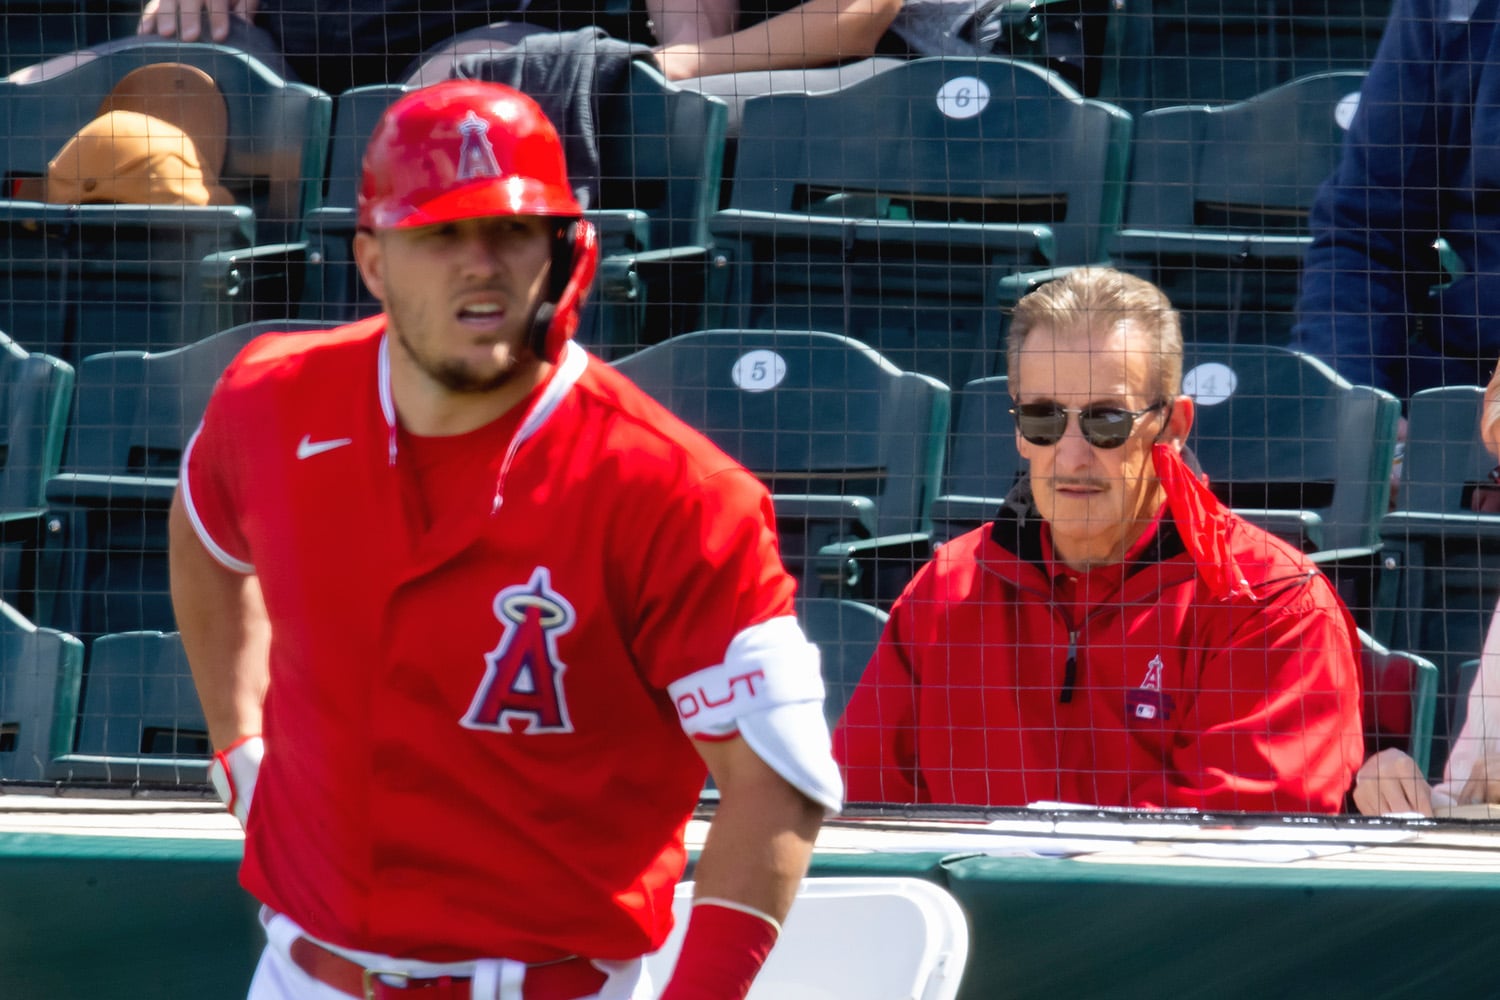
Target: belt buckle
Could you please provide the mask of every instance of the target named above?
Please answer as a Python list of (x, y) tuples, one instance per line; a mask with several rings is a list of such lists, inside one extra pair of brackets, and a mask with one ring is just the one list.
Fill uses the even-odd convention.
[(369, 968), (361, 968), (361, 987), (364, 1000), (378, 1000), (376, 987), (392, 985), (381, 981), (376, 977), (390, 977), (399, 979), (403, 981), (403, 985), (395, 988), (402, 989), (407, 988), (404, 984), (414, 978), (410, 973), (398, 971)]

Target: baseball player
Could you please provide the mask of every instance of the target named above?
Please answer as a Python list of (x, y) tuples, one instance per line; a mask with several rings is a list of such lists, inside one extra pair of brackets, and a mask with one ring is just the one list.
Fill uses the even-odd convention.
[(531, 99), (498, 84), (452, 80), (402, 96), (379, 122), (365, 154), (354, 256), (384, 314), (331, 331), (274, 335), (252, 342), (224, 373), (185, 456), (171, 520), (172, 597), (217, 754), (211, 776), (247, 832), (241, 883), (261, 901), (268, 942), (249, 992), (253, 999), (423, 996), (555, 1000), (656, 997), (640, 958), (663, 944), (685, 858), (683, 835), (708, 768), (722, 797), (694, 878), (699, 889), (676, 970), (660, 996), (675, 1000), (743, 997), (776, 937), (824, 815), (840, 808), (842, 789), (822, 714), (818, 657), (792, 617), (793, 583), (779, 561), (768, 493), (751, 475), (570, 339), (597, 262), (595, 236), (569, 189), (558, 136)]

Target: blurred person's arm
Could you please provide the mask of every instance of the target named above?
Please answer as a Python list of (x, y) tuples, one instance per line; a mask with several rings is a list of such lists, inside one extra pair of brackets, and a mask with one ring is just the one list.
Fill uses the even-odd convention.
[(817, 67), (848, 60), (869, 57), (900, 9), (901, 0), (811, 0), (761, 22), (727, 35), (694, 42), (668, 43), (656, 50), (656, 58), (668, 78), (675, 80), (729, 73)]
[(645, 5), (652, 24), (655, 37), (660, 45), (693, 44), (731, 34), (735, 29), (738, 13), (738, 3), (733, 0), (645, 0)]
[(1366, 79), (1335, 170), (1319, 189), (1309, 217), (1313, 240), (1304, 259), (1293, 346), (1327, 362), (1352, 383), (1401, 389), (1401, 370), (1407, 358), (1408, 318), (1421, 310), (1431, 281), (1430, 248), (1438, 234), (1442, 193), (1439, 159), (1446, 138), (1438, 133), (1437, 123), (1449, 115), (1438, 112), (1435, 82), (1439, 75), (1432, 63), (1439, 14), (1432, 0), (1398, 0)]
[(1416, 813), (1426, 816), (1433, 816), (1433, 791), (1412, 757), (1399, 749), (1391, 748), (1371, 756), (1356, 773), (1353, 800), (1357, 809), (1362, 815), (1376, 816), (1397, 813)]
[(136, 32), (141, 35), (159, 35), (165, 38), (177, 38), (188, 43), (200, 40), (202, 23), (206, 14), (211, 40), (222, 43), (229, 35), (231, 17), (237, 17), (248, 23), (252, 23), (259, 5), (259, 0), (147, 0)]

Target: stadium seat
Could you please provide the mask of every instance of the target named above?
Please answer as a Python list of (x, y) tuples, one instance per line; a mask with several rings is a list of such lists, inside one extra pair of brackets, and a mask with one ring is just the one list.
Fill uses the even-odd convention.
[(327, 148), (331, 98), (308, 86), (283, 80), (242, 52), (220, 45), (142, 41), (32, 82), (0, 81), (0, 174), (8, 183), (45, 176), (48, 162), (80, 127), (93, 118), (111, 87), (132, 69), (171, 60), (201, 68), (217, 82), (227, 104), (229, 136), (221, 184), (237, 197), (237, 204), (217, 206), (70, 205), (0, 199), (0, 326), (34, 350), (44, 350), (76, 365), (87, 354), (113, 350), (164, 350), (186, 344), (238, 323), (288, 315), (299, 298), (305, 247), (301, 240), (301, 220), (321, 196), (321, 177)]
[(1218, 107), (1196, 106), (1161, 108), (1137, 118), (1123, 226), (1109, 244), (1114, 265), (1157, 283), (1183, 315), (1184, 337), (1190, 342), (1285, 343), (1294, 318), (1302, 258), (1311, 240), (1307, 214), (1319, 185), (1334, 168), (1364, 73), (1329, 72), (1292, 81), (1238, 103)]
[(62, 471), (47, 482), (48, 525), (41, 552), (41, 579), (37, 600), (39, 621), (71, 632), (88, 642), (106, 632), (175, 629), (168, 593), (166, 554), (167, 512), (176, 484), (183, 448), (197, 426), (216, 380), (238, 351), (258, 334), (326, 325), (307, 321), (279, 320), (236, 327), (178, 350), (157, 354), (118, 351), (85, 358), (78, 377), (78, 408)]
[[(913, 877), (813, 877), (802, 882), (777, 942), (748, 995), (748, 1000), (948, 1000), (955, 999), (968, 957), (969, 933), (966, 914), (950, 893), (934, 883)], [(645, 959), (653, 984), (665, 984), (674, 967), (690, 915), (694, 882), (686, 881), (677, 885), (673, 908), (676, 925), (664, 948)]]
[(839, 719), (872, 656), (888, 617), (886, 613), (868, 604), (853, 601), (822, 598), (808, 598), (797, 601), (796, 614), (806, 635), (820, 650), (825, 692), (825, 715), (831, 730)]
[(1359, 635), (1362, 649), (1363, 717), (1366, 733), (1366, 757), (1390, 747), (1396, 747), (1408, 753), (1425, 773), (1430, 766), (1438, 687), (1438, 667), (1429, 660), (1411, 653), (1388, 650), (1361, 628)]
[[(672, 333), (701, 328), (709, 259), (707, 218), (717, 201), (723, 161), (727, 108), (723, 101), (670, 85), (655, 68), (637, 59), (630, 66), (626, 93), (598, 95), (599, 203), (586, 214), (600, 229), (602, 259), (598, 279), (579, 337), (603, 358), (614, 358)], [(306, 219), (312, 245), (309, 275), (300, 312), (306, 316), (345, 321), (374, 313), (379, 307), (359, 281), (352, 254), (356, 195), (364, 146), (383, 110), (405, 91), (399, 84), (358, 88), (345, 92), (337, 101), (326, 201)]]
[(932, 504), (933, 540), (939, 545), (994, 518), (1002, 502), (1025, 469), (1015, 442), (1015, 428), (1007, 376), (993, 376), (968, 382), (955, 393), (956, 416), (948, 450), (948, 463), (939, 494)]
[(11, 602), (22, 615), (34, 615), (33, 597), (35, 561), (44, 521), (44, 483), (58, 471), (72, 399), (74, 368), (49, 355), (30, 353), (0, 332), (0, 466), (0, 599)]
[(918, 58), (837, 91), (760, 95), (745, 102), (729, 206), (712, 216), (711, 228), (723, 262), (709, 308), (714, 325), (832, 331), (864, 341), (902, 369), (929, 374), (951, 386), (1003, 370), (1002, 307), (1027, 286), (1018, 274), (1105, 260), (1107, 236), (1120, 221), (1131, 122), (1118, 108), (1083, 98), (1054, 74), (1020, 59)]
[(54, 760), (47, 773), (55, 780), (205, 784), (212, 753), (203, 714), (178, 633), (138, 631), (99, 636), (93, 643), (82, 693), (74, 692), (78, 713), (76, 746)]
[(1400, 402), (1384, 390), (1350, 385), (1319, 359), (1284, 348), (1255, 345), (1190, 344), (1185, 349), (1183, 392), (1196, 400), (1195, 419), (1189, 442), (1216, 495), (1242, 515), (1323, 561), (1371, 558), (1379, 547), (1381, 518), (1389, 504), (1389, 478), (1400, 412)]
[(0, 600), (0, 781), (43, 781), (48, 763), (71, 747), (74, 729), (74, 718), (84, 650), (78, 638), (52, 629), (37, 627), (10, 605)]
[(1122, 20), (1128, 23), (1129, 38), (1115, 50), (1121, 62), (1099, 94), (1137, 116), (1155, 108), (1193, 104), (1221, 104), (1240, 101), (1299, 77), (1336, 70), (1363, 70), (1372, 62), (1393, 0), (1150, 0), (1132, 4)]
[(811, 597), (812, 568), (821, 548), (837, 543), (872, 560), (883, 556), (898, 591), (915, 568), (911, 540), (929, 533), (928, 507), (936, 491), (949, 419), (949, 389), (929, 376), (901, 371), (865, 344), (823, 331), (709, 330), (679, 336), (621, 359), (615, 366), (685, 422), (705, 434), (764, 481), (773, 494), (783, 559)]
[(1453, 701), (1461, 699), (1460, 664), (1479, 656), (1500, 589), (1500, 515), (1474, 512), (1471, 505), (1475, 490), (1488, 484), (1496, 460), (1486, 451), (1478, 430), (1484, 392), (1479, 386), (1449, 386), (1416, 393), (1409, 404), (1407, 442), (1395, 508), (1381, 521), (1382, 568), (1374, 637), (1387, 646), (1408, 650), (1434, 661), (1440, 670), (1439, 696), (1445, 702), (1437, 714), (1433, 770), (1436, 774), (1446, 758), (1445, 722), (1461, 709)]

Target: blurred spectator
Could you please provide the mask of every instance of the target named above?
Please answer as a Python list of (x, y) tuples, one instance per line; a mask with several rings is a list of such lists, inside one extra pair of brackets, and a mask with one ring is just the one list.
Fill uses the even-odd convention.
[(1351, 382), (1386, 388), (1405, 400), (1421, 389), (1444, 384), (1483, 384), (1500, 349), (1500, 208), (1494, 196), (1500, 184), (1500, 0), (1397, 0), (1345, 140), (1341, 163), (1321, 188), (1310, 215), (1314, 239), (1305, 261), (1294, 345), (1326, 360)]
[[(1443, 781), (1432, 787), (1413, 758), (1397, 749), (1388, 749), (1369, 758), (1358, 772), (1353, 796), (1355, 805), (1362, 814), (1417, 813), (1428, 816), (1458, 806), (1500, 804), (1500, 606), (1496, 610), (1488, 629), (1478, 671), (1471, 684), (1463, 723), (1445, 764)], [(1500, 457), (1500, 368), (1488, 382), (1481, 419), (1481, 435), (1490, 451)]]
[(1363, 755), (1356, 628), (1328, 581), (1301, 553), (1236, 515), (1214, 498), (1183, 458), (1195, 402), (1181, 393), (1182, 343), (1179, 316), (1155, 285), (1110, 269), (1088, 267), (1042, 286), (1016, 305), (1009, 336), (1009, 368), (1019, 449), (1030, 470), (992, 522), (943, 545), (897, 600), (876, 651), (841, 720), (834, 739), (850, 802), (925, 803), (1006, 807), (1052, 800), (1110, 807), (1336, 812)]
[[(186, 41), (213, 40), (243, 48), (284, 74), (335, 94), (351, 87), (395, 81), (428, 52), (459, 33), (499, 22), (519, 22), (543, 30), (567, 30), (603, 22), (603, 10), (566, 0), (345, 0), (334, 4), (313, 0), (148, 0), (138, 32)], [(626, 31), (624, 20), (620, 25), (605, 25), (618, 32)]]

